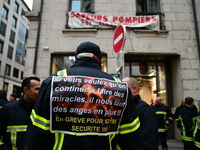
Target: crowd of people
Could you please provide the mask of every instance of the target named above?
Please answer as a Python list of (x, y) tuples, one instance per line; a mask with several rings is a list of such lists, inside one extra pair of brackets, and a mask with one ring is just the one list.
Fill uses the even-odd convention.
[(162, 150), (168, 150), (167, 139), (169, 126), (176, 124), (177, 128), (181, 133), (181, 137), (184, 146), (184, 150), (193, 150), (200, 149), (200, 100), (197, 107), (194, 104), (194, 99), (191, 97), (187, 97), (181, 101), (181, 105), (176, 110), (174, 115), (168, 106), (164, 105), (160, 96), (156, 97), (155, 102), (152, 98), (150, 105), (141, 99), (139, 92), (140, 86), (137, 80), (133, 77), (125, 77), (121, 80), (102, 71), (101, 70), (101, 51), (99, 46), (90, 42), (84, 42), (79, 45), (76, 50), (76, 60), (74, 65), (68, 69), (61, 70), (45, 79), (41, 84), (39, 77), (28, 77), (23, 80), (21, 85), (22, 95), (19, 99), (15, 93), (10, 94), (9, 101), (7, 98), (7, 91), (3, 89), (0, 90), (0, 150), (34, 150), (38, 149), (47, 150), (60, 150), (64, 149), (71, 150), (133, 150), (158, 150), (158, 145), (161, 144)]

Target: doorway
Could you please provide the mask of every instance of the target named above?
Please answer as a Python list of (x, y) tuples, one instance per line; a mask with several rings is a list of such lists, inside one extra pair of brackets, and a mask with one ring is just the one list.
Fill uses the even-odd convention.
[(140, 95), (142, 99), (150, 105), (154, 102), (156, 97), (159, 96), (162, 98), (162, 102), (170, 107), (173, 107), (172, 87), (171, 84), (172, 80), (171, 79), (171, 61), (178, 55), (145, 55), (125, 54), (124, 57), (125, 62), (124, 63), (124, 77), (129, 76), (135, 77), (139, 82), (140, 84)]
[[(129, 54), (129, 53), (124, 55), (124, 77), (129, 76), (135, 77), (138, 81), (140, 85), (140, 95), (142, 100), (143, 100), (151, 106), (154, 102), (156, 97), (159, 96), (162, 98), (162, 102), (170, 108), (174, 107), (173, 106), (173, 91), (175, 91), (172, 86), (172, 81), (174, 81), (175, 80), (171, 77), (175, 75), (171, 71), (177, 70), (177, 66), (178, 62), (176, 63), (172, 63), (179, 58), (179, 55), (153, 55), (145, 54), (147, 55), (133, 54)], [(175, 137), (174, 130), (174, 126), (170, 126), (168, 134), (168, 137), (172, 139)]]

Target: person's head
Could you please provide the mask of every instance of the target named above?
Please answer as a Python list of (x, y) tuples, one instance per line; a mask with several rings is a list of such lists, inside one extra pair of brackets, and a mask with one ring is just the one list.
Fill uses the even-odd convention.
[(101, 61), (102, 56), (101, 55), (101, 51), (99, 46), (91, 42), (84, 42), (82, 43), (77, 47), (76, 52), (76, 59), (83, 57), (90, 57), (94, 58), (99, 61)]
[(200, 100), (198, 100), (197, 105), (198, 106), (200, 106)]
[(185, 105), (185, 100), (184, 98), (181, 102), (181, 105)]
[(191, 108), (192, 107), (194, 106), (194, 99), (191, 97), (186, 97), (185, 100), (185, 105)]
[(41, 86), (40, 79), (37, 77), (27, 77), (29, 78), (25, 78), (22, 82), (22, 89), (23, 97), (25, 100), (34, 102), (36, 99)]
[(162, 100), (161, 97), (156, 97), (155, 104), (156, 105), (161, 105), (162, 104)]
[(6, 98), (7, 96), (7, 91), (4, 89), (0, 89), (0, 97)]
[(17, 95), (15, 93), (11, 93), (13, 94), (10, 94), (9, 100), (11, 101), (9, 102), (13, 102), (16, 101)]
[(127, 83), (129, 88), (130, 88), (132, 95), (133, 96), (140, 94), (139, 93), (139, 84), (137, 80), (138, 79), (136, 79), (133, 77), (126, 77), (122, 79), (122, 81)]

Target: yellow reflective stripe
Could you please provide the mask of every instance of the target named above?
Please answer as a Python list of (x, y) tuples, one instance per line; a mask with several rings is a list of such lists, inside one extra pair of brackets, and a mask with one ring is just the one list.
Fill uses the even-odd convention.
[(27, 131), (27, 125), (18, 125), (20, 126), (17, 125), (15, 126), (8, 126), (6, 132), (10, 132), (11, 136), (11, 138), (10, 136), (11, 140), (12, 150), (17, 150), (16, 146), (17, 136), (18, 131), (19, 132), (23, 132)]
[(17, 126), (18, 125), (14, 126), (8, 126), (7, 128), (7, 132), (11, 132), (16, 131), (17, 132), (26, 131), (27, 129), (27, 125), (21, 125)]
[(156, 114), (161, 114), (166, 115), (167, 113), (168, 112), (160, 111), (156, 111)]
[(168, 130), (166, 129), (158, 129), (158, 132), (166, 132)]
[(50, 130), (50, 120), (48, 120), (36, 114), (34, 109), (33, 108), (31, 115), (31, 119), (33, 123), (33, 125), (34, 125), (44, 130)]
[(137, 130), (140, 126), (140, 122), (138, 117), (131, 123), (120, 125), (120, 129), (119, 133), (121, 134), (125, 134), (133, 132)]
[(17, 136), (17, 132), (15, 131), (13, 132), (11, 132), (11, 138), (12, 150), (17, 150), (16, 144)]
[(194, 141), (193, 137), (182, 136), (182, 140), (189, 141)]
[(195, 146), (199, 148), (200, 148), (200, 143), (196, 141), (194, 141)]
[(115, 134), (110, 134), (109, 137), (110, 150), (112, 150), (112, 141), (115, 136)]
[(64, 139), (64, 134), (62, 133), (56, 132), (55, 135), (55, 142), (53, 150), (61, 150), (62, 148), (63, 143)]
[(0, 106), (1, 109), (3, 107), (1, 106)]
[(120, 79), (113, 76), (111, 77), (113, 77), (115, 81), (121, 82), (121, 80)]
[(200, 118), (198, 117), (200, 116), (196, 117), (196, 123), (195, 128), (193, 133), (193, 137), (195, 137), (198, 129), (198, 125), (200, 122)]
[(67, 76), (67, 72), (66, 69), (62, 69), (64, 70), (61, 70), (57, 72), (57, 76)]
[(3, 145), (4, 143), (4, 141), (3, 143), (0, 139), (0, 145)]
[(121, 150), (120, 146), (117, 144), (116, 145), (116, 150)]

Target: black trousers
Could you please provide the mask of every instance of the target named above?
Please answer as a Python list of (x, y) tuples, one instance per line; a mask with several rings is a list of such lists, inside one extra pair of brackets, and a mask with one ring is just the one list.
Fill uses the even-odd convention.
[(182, 140), (184, 145), (184, 150), (195, 150), (194, 142), (186, 141)]
[(167, 140), (167, 132), (158, 132), (158, 136), (161, 142), (162, 148), (162, 149), (166, 149), (167, 150), (168, 149)]

